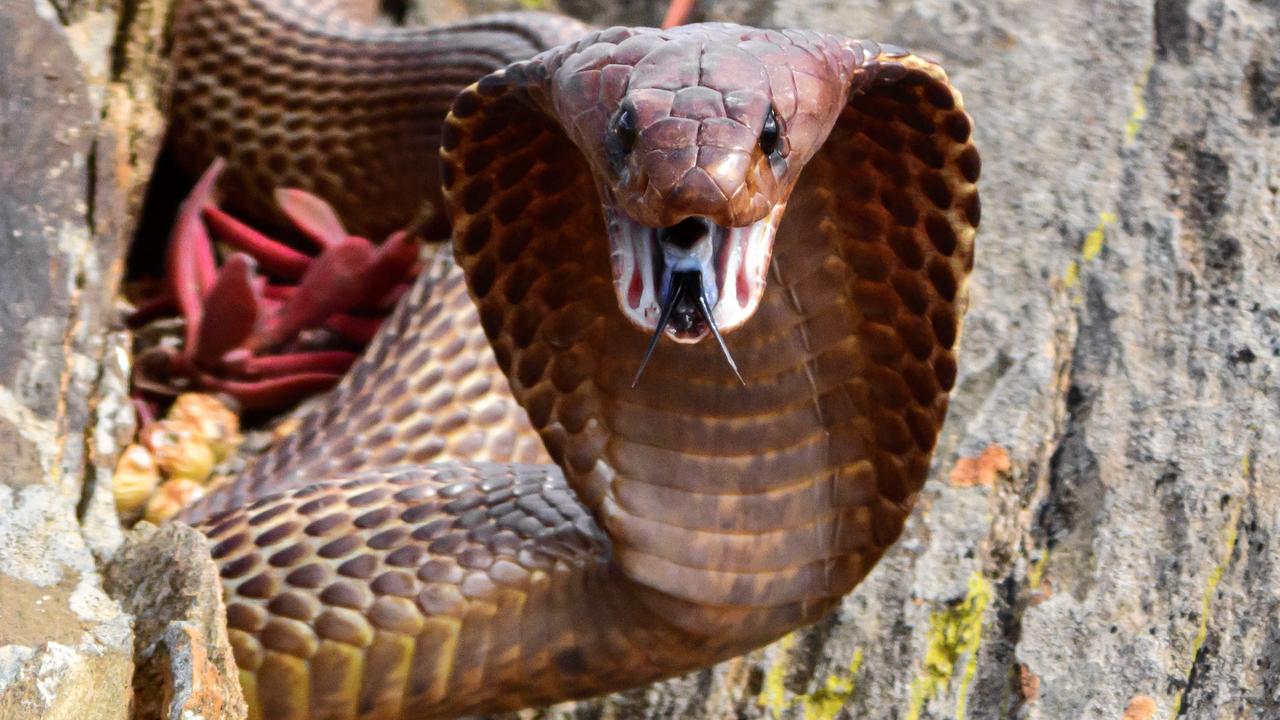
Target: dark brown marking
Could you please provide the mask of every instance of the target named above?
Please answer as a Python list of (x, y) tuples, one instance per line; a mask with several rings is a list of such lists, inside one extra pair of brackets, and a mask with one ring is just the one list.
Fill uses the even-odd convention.
[(416, 593), (415, 584), (411, 576), (402, 571), (392, 571), (381, 574), (371, 582), (371, 589), (378, 595), (390, 595), (404, 597), (413, 597)]
[(296, 563), (310, 554), (309, 546), (299, 543), (278, 551), (271, 555), (267, 562), (274, 567), (288, 567)]
[(220, 576), (227, 579), (232, 579), (240, 577), (255, 568), (261, 558), (255, 553), (249, 553), (238, 558), (222, 566), (220, 570)]
[(254, 542), (260, 547), (266, 547), (277, 543), (289, 537), (297, 531), (297, 523), (291, 522), (283, 522), (259, 535)]
[(273, 598), (268, 604), (267, 609), (274, 614), (289, 618), (309, 622), (315, 615), (315, 606), (303, 596), (295, 592), (286, 591)]
[(358, 516), (354, 521), (355, 526), (362, 529), (369, 529), (378, 527), (384, 524), (394, 516), (394, 510), (390, 507), (385, 506)]
[(297, 587), (315, 589), (326, 581), (328, 574), (323, 566), (316, 563), (312, 563), (300, 567), (290, 572), (284, 580), (288, 584)]
[(338, 573), (344, 576), (359, 579), (365, 580), (371, 577), (376, 570), (379, 564), (376, 557), (370, 554), (364, 554), (346, 561), (338, 566)]
[(320, 600), (326, 604), (339, 607), (345, 607), (355, 609), (363, 609), (369, 600), (369, 596), (353, 583), (346, 581), (338, 581), (329, 585), (320, 594)]
[(312, 522), (305, 527), (304, 531), (307, 535), (316, 536), (321, 536), (335, 529), (350, 523), (351, 519), (347, 513), (343, 512), (337, 512), (324, 517)]
[(259, 599), (267, 599), (273, 596), (279, 587), (272, 574), (263, 572), (237, 586), (236, 590), (237, 594), (245, 597)]
[(957, 239), (951, 223), (943, 216), (932, 213), (926, 218), (925, 225), (926, 232), (931, 242), (938, 251), (944, 255), (949, 256), (954, 253), (957, 245)]
[(386, 550), (400, 544), (406, 540), (409, 535), (407, 528), (401, 527), (393, 527), (378, 533), (370, 538), (367, 544), (371, 549), (380, 550)]
[(557, 668), (562, 672), (569, 675), (580, 675), (587, 672), (588, 668), (585, 658), (579, 648), (569, 648), (557, 652), (554, 659)]
[(223, 540), (213, 547), (211, 551), (211, 556), (215, 559), (220, 559), (228, 555), (240, 547), (249, 543), (249, 536), (247, 532), (240, 532)]
[(328, 559), (332, 559), (347, 556), (363, 545), (361, 537), (357, 535), (352, 534), (339, 537), (321, 546), (317, 553), (321, 557)]

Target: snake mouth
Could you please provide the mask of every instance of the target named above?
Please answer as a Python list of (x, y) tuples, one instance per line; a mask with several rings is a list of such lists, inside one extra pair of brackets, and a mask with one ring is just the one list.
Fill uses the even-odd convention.
[(763, 296), (776, 226), (783, 210), (781, 203), (762, 219), (742, 227), (725, 227), (703, 216), (691, 216), (667, 227), (650, 227), (633, 220), (623, 210), (606, 206), (614, 286), (619, 308), (633, 325), (648, 333), (661, 332), (678, 343), (695, 344), (710, 335), (726, 334), (742, 326), (756, 311)]

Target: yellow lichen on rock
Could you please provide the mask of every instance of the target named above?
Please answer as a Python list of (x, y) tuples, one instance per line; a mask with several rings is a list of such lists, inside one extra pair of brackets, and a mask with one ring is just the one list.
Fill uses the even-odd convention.
[(787, 691), (784, 683), (790, 656), (796, 645), (797, 637), (795, 633), (790, 633), (779, 640), (775, 645), (779, 655), (769, 666), (764, 675), (761, 689), (757, 697), (757, 704), (763, 708), (773, 717), (779, 717), (798, 703), (802, 707), (804, 720), (833, 720), (853, 697), (856, 689), (856, 676), (863, 662), (863, 652), (861, 648), (855, 649), (852, 658), (845, 668), (836, 667), (836, 671), (826, 676), (820, 687), (810, 693), (792, 694)]
[(965, 718), (968, 687), (977, 669), (977, 656), (981, 641), (984, 615), (993, 595), (991, 585), (981, 573), (974, 573), (969, 579), (967, 595), (959, 604), (932, 614), (930, 618), (929, 643), (925, 651), (922, 673), (912, 682), (911, 703), (907, 716), (911, 720), (920, 718), (926, 702), (950, 686), (959, 669), (960, 679), (956, 695), (956, 718)]
[(786, 709), (790, 704), (784, 683), (789, 656), (796, 643), (796, 637), (794, 633), (788, 633), (775, 644), (779, 657), (770, 666), (764, 676), (761, 689), (757, 698), (757, 704), (776, 715)]
[(826, 677), (821, 688), (800, 697), (804, 712), (805, 720), (833, 720), (852, 698), (856, 690), (856, 676), (863, 662), (863, 651), (859, 648), (855, 652), (845, 671), (833, 673)]

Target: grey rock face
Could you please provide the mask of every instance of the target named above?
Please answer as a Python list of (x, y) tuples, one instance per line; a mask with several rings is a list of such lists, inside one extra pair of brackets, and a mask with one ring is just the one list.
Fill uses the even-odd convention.
[(129, 535), (123, 549), (113, 558), (106, 572), (106, 587), (111, 596), (118, 599), (135, 620), (134, 658), (136, 662), (134, 712), (137, 718), (191, 718), (243, 720), (247, 714), (227, 634), (225, 611), (220, 599), (221, 590), (207, 539), (202, 534), (186, 525), (170, 524), (158, 529), (144, 522)]
[(0, 28), (0, 139), (0, 326), (0, 566), (0, 718), (122, 718), (127, 715), (132, 643), (129, 619), (103, 591), (90, 548), (77, 521), (76, 510), (91, 448), (84, 438), (91, 421), (89, 403), (99, 376), (104, 333), (101, 312), (115, 287), (103, 279), (111, 250), (95, 244), (94, 202), (98, 152), (97, 101), (90, 89), (91, 64), (108, 59), (85, 47), (86, 57), (77, 57), (72, 47), (72, 32), (58, 23), (55, 8), (47, 3), (5, 3)]
[(0, 485), (0, 615), (0, 717), (16, 720), (27, 718), (126, 718), (131, 671), (131, 631), (129, 619), (102, 589), (93, 558), (81, 536), (70, 507), (55, 489), (40, 484), (18, 489)]
[(132, 416), (124, 391), (128, 362), (122, 335), (109, 331), (131, 220), (155, 149), (160, 122), (154, 99), (155, 77), (139, 68), (156, 66), (157, 9), (143, 2), (123, 9), (108, 2), (93, 6), (17, 0), (0, 3), (0, 719), (102, 720), (130, 717), (133, 664), (133, 619), (104, 591), (95, 556), (109, 556), (122, 542), (109, 491), (95, 484), (109, 475), (121, 443), (132, 435)]

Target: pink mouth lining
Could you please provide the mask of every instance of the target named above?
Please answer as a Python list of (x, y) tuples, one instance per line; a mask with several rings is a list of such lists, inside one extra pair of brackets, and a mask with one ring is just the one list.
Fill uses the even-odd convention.
[[(765, 217), (751, 225), (724, 229), (723, 241), (714, 260), (718, 300), (712, 312), (721, 333), (728, 333), (743, 325), (755, 312), (763, 296), (776, 228), (785, 207), (780, 203)], [(657, 246), (657, 229), (637, 223), (619, 209), (606, 206), (605, 211), (609, 233), (614, 284), (619, 307), (630, 322), (642, 331), (652, 332), (656, 327), (660, 311), (654, 253)], [(677, 342), (696, 343), (709, 333), (703, 332), (694, 337), (679, 337), (669, 329), (666, 334)]]

